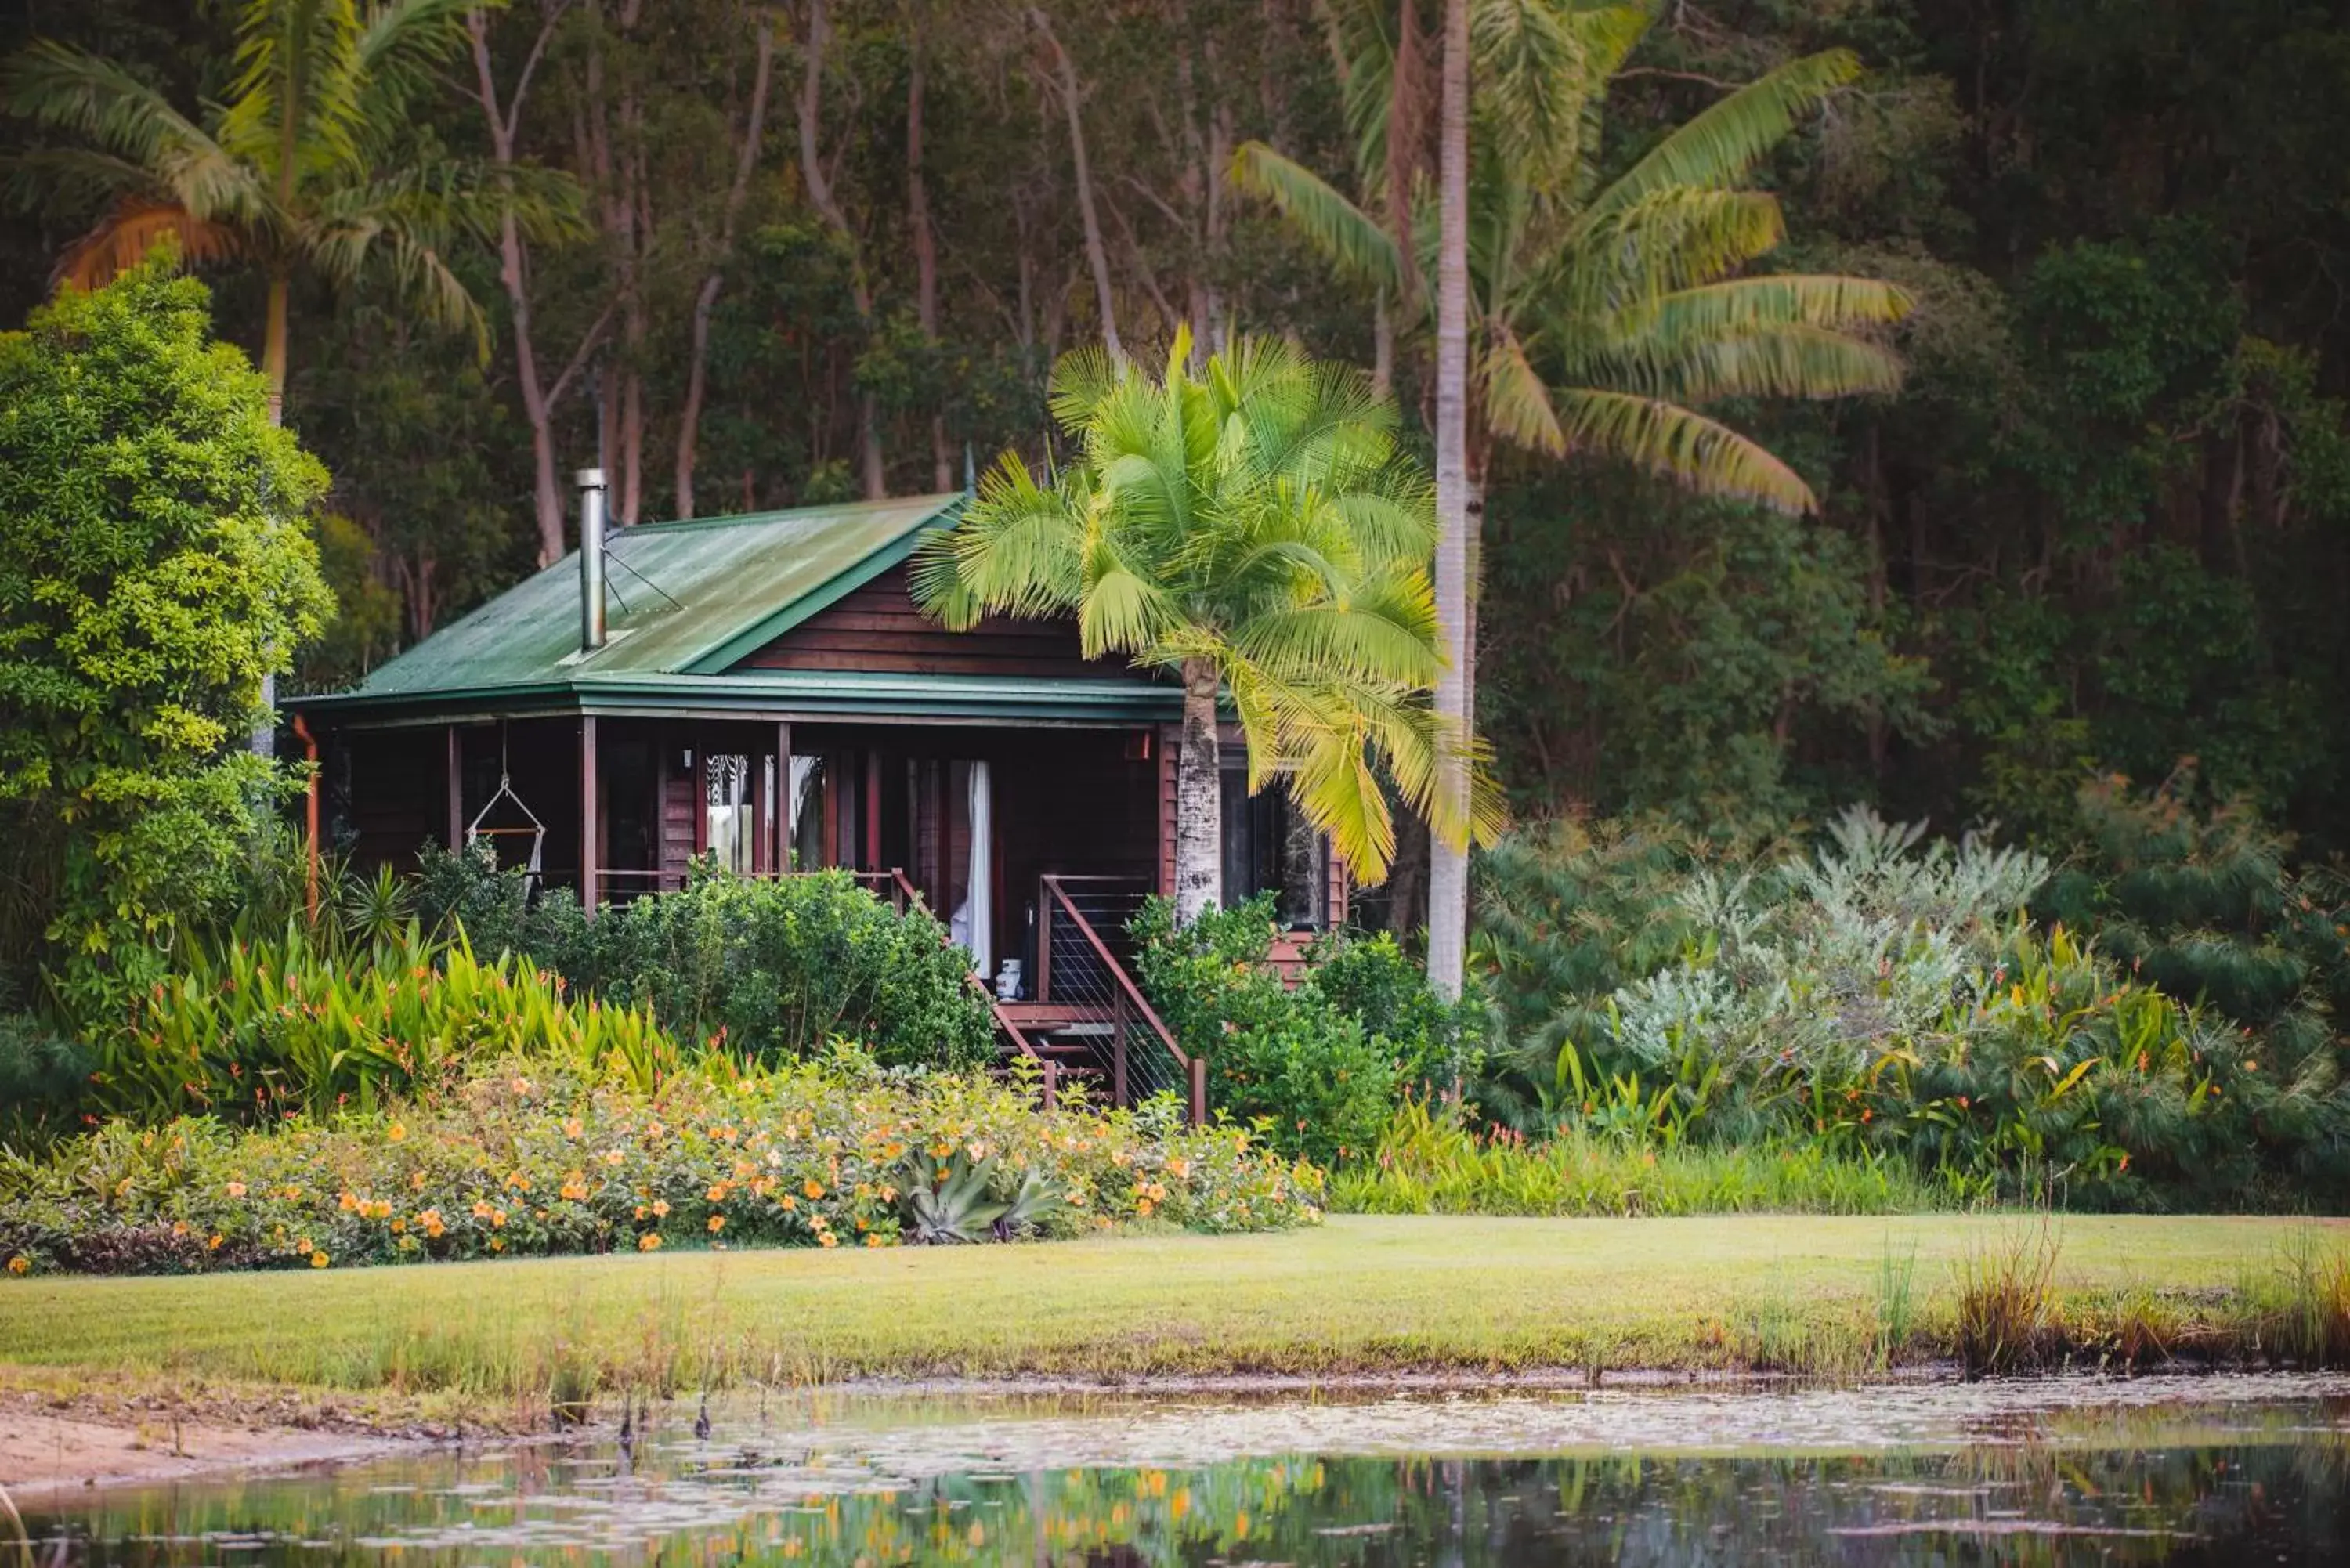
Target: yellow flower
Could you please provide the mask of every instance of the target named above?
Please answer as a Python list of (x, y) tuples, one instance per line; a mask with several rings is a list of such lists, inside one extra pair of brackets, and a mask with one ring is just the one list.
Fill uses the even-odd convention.
[(6, 1267), (9, 1272), (16, 1275), (22, 1276), (28, 1273), (32, 1268), (31, 1261), (22, 1252), (11, 1256), (7, 1262)]
[(322, 1251), (315, 1251), (310, 1253), (309, 1263), (315, 1269), (323, 1269), (328, 1266), (328, 1256)]
[(226, 1194), (233, 1199), (240, 1199), (246, 1195), (247, 1189), (245, 1183), (233, 1180), (226, 1184)]
[(649, 1232), (640, 1236), (638, 1245), (640, 1251), (649, 1252), (658, 1250), (661, 1244), (661, 1237), (656, 1232)]
[(717, 1215), (712, 1215), (708, 1219), (707, 1229), (711, 1233), (715, 1234), (723, 1231), (725, 1223), (724, 1217)]
[(402, 1123), (395, 1121), (387, 1128), (387, 1136), (389, 1140), (396, 1143), (403, 1140), (407, 1135), (406, 1128)]

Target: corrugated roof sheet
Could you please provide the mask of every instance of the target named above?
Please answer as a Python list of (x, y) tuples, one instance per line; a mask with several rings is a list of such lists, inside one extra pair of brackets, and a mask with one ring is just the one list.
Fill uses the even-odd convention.
[(961, 496), (933, 496), (613, 529), (608, 540), (608, 644), (591, 655), (581, 656), (579, 564), (576, 551), (379, 668), (342, 700), (397, 701), (504, 688), (581, 684), (581, 678), (712, 674), (740, 657), (737, 645), (764, 643), (910, 554), (924, 528), (944, 522)]

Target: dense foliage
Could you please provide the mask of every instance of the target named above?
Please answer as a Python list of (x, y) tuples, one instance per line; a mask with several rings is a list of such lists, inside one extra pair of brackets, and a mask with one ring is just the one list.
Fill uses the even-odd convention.
[(603, 1073), (597, 1064), (542, 1054), (484, 1062), (428, 1099), (244, 1130), (202, 1116), (147, 1127), (117, 1120), (39, 1158), (0, 1152), (0, 1250), (10, 1268), (121, 1272), (345, 1264), (739, 1243), (831, 1247), (982, 1238), (940, 1229), (941, 1172), (977, 1176), (953, 1210), (962, 1220), (991, 1192), (999, 1201), (981, 1233), (1072, 1236), (1146, 1219), (1210, 1231), (1279, 1229), (1316, 1217), (1319, 1175), (1257, 1151), (1236, 1128), (1185, 1129), (1170, 1102), (1099, 1116), (1078, 1103), (1045, 1113), (1028, 1085), (966, 1075), (892, 1073), (851, 1052), (815, 1064), (747, 1069), (715, 1057), (649, 1086)]
[(2165, 993), (2064, 925), (2034, 926), (2026, 907), (2050, 876), (2043, 858), (1971, 837), (1954, 846), (1855, 812), (1814, 852), (1786, 857), (1707, 851), (1670, 836), (1559, 835), (1488, 863), (1482, 951), (1513, 1045), (1483, 1092), (1492, 1112), (1523, 1127), (1608, 1133), (1662, 1147), (1809, 1139), (1833, 1149), (1898, 1154), (1962, 1187), (2010, 1195), (2043, 1192), (2090, 1204), (2334, 1205), (2350, 1196), (2350, 1096), (2340, 1043), (2323, 1026), (2253, 1028)]
[(155, 261), (94, 296), (68, 291), (35, 314), (26, 331), (0, 335), (0, 973), (28, 992), (34, 965), (45, 964), (75, 1008), (94, 1009), (153, 980), (185, 926), (234, 900), (244, 863), (288, 780), (271, 762), (240, 746), (262, 717), (261, 682), (318, 630), (330, 607), (307, 528), (309, 510), (327, 487), (324, 469), (268, 418), (264, 382), (234, 348), (212, 340), (208, 291)]
[(1243, 1123), (1261, 1125), (1275, 1147), (1323, 1164), (1363, 1156), (1374, 1146), (1402, 1096), (1453, 1093), (1477, 1066), (1479, 1015), (1473, 1004), (1451, 1006), (1438, 999), (1390, 935), (1326, 937), (1315, 944), (1294, 989), (1269, 958), (1278, 930), (1269, 894), (1179, 927), (1168, 899), (1150, 899), (1134, 921), (1139, 983), (1188, 1054), (1207, 1057), (1211, 1105)]
[(970, 981), (968, 954), (948, 945), (946, 929), (920, 908), (899, 912), (840, 872), (754, 881), (698, 870), (683, 890), (642, 897), (586, 920), (574, 899), (536, 898), (519, 871), (498, 872), (485, 853), (428, 851), (420, 888), (421, 909), (432, 924), (463, 936), (480, 952), (519, 954), (611, 1009), (644, 1009), (674, 1037), (767, 1060), (809, 1055), (837, 1039), (857, 1040), (886, 1065), (975, 1066), (993, 1058), (994, 1023), (984, 999)]

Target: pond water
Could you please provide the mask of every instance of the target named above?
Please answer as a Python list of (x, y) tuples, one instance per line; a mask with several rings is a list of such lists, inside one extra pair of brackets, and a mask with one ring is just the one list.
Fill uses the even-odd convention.
[(1309, 1397), (810, 1397), (712, 1408), (709, 1437), (694, 1436), (692, 1405), (667, 1408), (619, 1441), (617, 1413), (564, 1438), (422, 1452), (316, 1473), (84, 1496), (28, 1515), (34, 1562), (57, 1564), (573, 1563), (593, 1556), (668, 1564), (767, 1563), (842, 1568), (1011, 1563), (1028, 1568), (1512, 1567), (1557, 1563), (2350, 1563), (2350, 1380), (2246, 1376), (1779, 1392), (1593, 1391)]

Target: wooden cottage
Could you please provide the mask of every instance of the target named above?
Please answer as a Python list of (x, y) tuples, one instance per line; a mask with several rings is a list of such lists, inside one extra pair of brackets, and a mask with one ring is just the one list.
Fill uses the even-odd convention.
[[(893, 900), (920, 899), (972, 950), (1014, 1045), (1052, 1045), (1124, 1023), (1138, 998), (1125, 972), (1124, 919), (1149, 892), (1172, 890), (1179, 690), (1120, 662), (1082, 659), (1072, 623), (996, 619), (958, 634), (923, 617), (910, 597), (906, 565), (927, 531), (951, 525), (962, 496), (944, 495), (635, 526), (548, 567), (380, 668), (353, 691), (287, 702), (318, 761), (314, 829), (360, 866), (411, 867), (425, 845), (492, 841), (501, 861), (596, 908), (681, 884), (696, 856), (743, 877), (841, 867)], [(1280, 790), (1249, 797), (1238, 746), (1224, 754), (1225, 896), (1274, 890), (1284, 924), (1302, 934), (1343, 918), (1347, 884), (1325, 841), (1297, 822)], [(583, 534), (601, 536), (601, 482), (583, 493)]]

